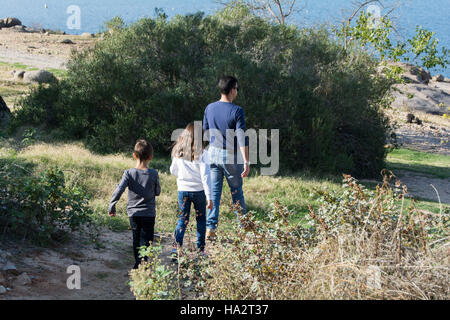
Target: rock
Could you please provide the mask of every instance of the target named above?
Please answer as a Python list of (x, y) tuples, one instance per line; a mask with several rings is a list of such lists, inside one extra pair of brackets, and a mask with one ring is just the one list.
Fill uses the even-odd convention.
[[(10, 115), (11, 115), (11, 111), (10, 110), (1, 96), (0, 97), (0, 124), (5, 120), (9, 119)], [(3, 252), (2, 255), (3, 257)]]
[(5, 265), (2, 269), (4, 271), (6, 271), (17, 270), (16, 266), (11, 262), (9, 261), (7, 261)]
[(440, 75), (433, 76), (432, 80), (438, 82), (443, 82), (445, 79), (443, 75), (442, 74), (438, 74)]
[(2, 269), (4, 272), (13, 272), (13, 273), (17, 271), (17, 270), (16, 266), (12, 263), (13, 262), (7, 261), (5, 265)]
[(24, 77), (25, 71), (18, 71), (14, 70), (13, 74), (14, 78), (14, 81), (22, 81)]
[(61, 41), (61, 43), (66, 44), (75, 44), (72, 40), (68, 39), (65, 39)]
[(94, 34), (86, 32), (87, 33), (82, 33), (80, 36), (80, 37), (85, 38), (93, 38), (95, 37)]
[(25, 72), (24, 76), (23, 77), (23, 81), (28, 83), (32, 82), (39, 83), (50, 83), (58, 80), (56, 78), (51, 72), (44, 70), (39, 70), (37, 71), (33, 71)]
[(28, 275), (26, 274), (28, 273), (22, 273), (15, 279), (13, 283), (14, 287), (20, 286), (24, 286), (29, 285), (33, 282), (32, 281)]
[(22, 25), (16, 25), (16, 26), (9, 28), (9, 30), (19, 32), (28, 32), (26, 28)]
[(418, 81), (423, 83), (427, 85), (432, 78), (430, 72), (427, 71), (422, 68), (416, 66), (412, 66), (409, 70), (410, 73), (416, 76)]
[(9, 18), (1, 19), (0, 20), (0, 27), (9, 28), (16, 26), (18, 26), (22, 25), (21, 21), (19, 19), (12, 17), (7, 17)]
[(7, 291), (5, 287), (1, 286), (0, 287), (0, 294), (5, 294)]

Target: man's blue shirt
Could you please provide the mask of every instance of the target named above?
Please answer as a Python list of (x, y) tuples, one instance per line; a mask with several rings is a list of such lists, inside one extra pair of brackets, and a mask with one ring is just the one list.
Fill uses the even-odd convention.
[[(208, 131), (209, 129), (210, 144), (218, 148), (227, 149), (237, 152), (239, 146), (248, 146), (248, 139), (244, 135), (246, 131), (245, 116), (243, 108), (232, 103), (228, 102), (217, 101), (208, 105), (205, 109), (203, 123), (203, 130)], [(236, 136), (234, 134), (231, 136), (229, 135), (227, 139), (227, 130), (233, 130), (228, 133), (235, 132)], [(217, 137), (220, 131), (221, 136)]]

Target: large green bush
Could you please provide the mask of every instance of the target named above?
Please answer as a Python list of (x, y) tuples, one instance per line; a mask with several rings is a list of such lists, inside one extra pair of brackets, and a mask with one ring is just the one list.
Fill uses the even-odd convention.
[(228, 8), (212, 16), (200, 14), (178, 16), (168, 21), (164, 14), (155, 19), (145, 18), (128, 27), (117, 27), (92, 49), (75, 54), (69, 64), (67, 78), (59, 83), (36, 89), (24, 100), (12, 123), (12, 129), (24, 124), (44, 125), (70, 138), (84, 139), (94, 151), (111, 152), (127, 148), (140, 136), (151, 140), (157, 150), (166, 151), (170, 143), (171, 132), (194, 120), (201, 120), (207, 104), (219, 99), (216, 83), (222, 74), (233, 74), (239, 79), (241, 90), (236, 103), (245, 108), (248, 128), (280, 129), (280, 158), (284, 165), (293, 168), (309, 167), (328, 172), (348, 172), (360, 177), (378, 174), (383, 165), (388, 124), (387, 118), (380, 112), (380, 106), (385, 102), (390, 83), (376, 74), (377, 62), (362, 52), (344, 50), (325, 29), (299, 29), (293, 26), (274, 25), (252, 15), (242, 6), (232, 10)]

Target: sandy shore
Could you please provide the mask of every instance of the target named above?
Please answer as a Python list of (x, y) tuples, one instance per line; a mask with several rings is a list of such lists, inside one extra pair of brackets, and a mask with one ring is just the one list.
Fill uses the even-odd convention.
[[(86, 48), (94, 46), (97, 38), (87, 38), (76, 35), (64, 35), (52, 34), (32, 33), (12, 31), (7, 29), (0, 29), (0, 61), (11, 63), (20, 63), (32, 67), (43, 69), (53, 68), (58, 69), (66, 69), (65, 65), (71, 55), (71, 51), (80, 51)], [(74, 44), (65, 44), (60, 42), (66, 39), (70, 39)]]

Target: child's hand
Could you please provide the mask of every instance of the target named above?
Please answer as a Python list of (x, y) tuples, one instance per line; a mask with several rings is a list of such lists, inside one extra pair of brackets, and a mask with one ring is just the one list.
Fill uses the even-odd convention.
[(212, 210), (213, 208), (213, 201), (211, 200), (209, 200), (207, 205), (207, 209), (208, 209)]
[(110, 212), (107, 214), (111, 217), (115, 217), (116, 215), (116, 213), (114, 212)]

